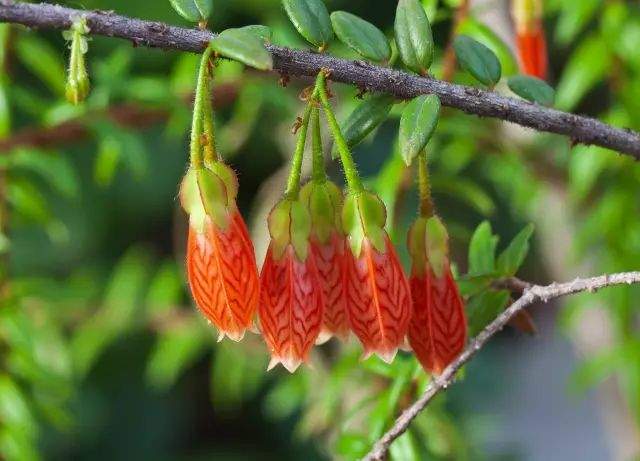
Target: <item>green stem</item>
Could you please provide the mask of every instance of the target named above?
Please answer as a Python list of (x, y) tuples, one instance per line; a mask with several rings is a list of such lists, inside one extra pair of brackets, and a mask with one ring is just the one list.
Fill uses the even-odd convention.
[(307, 132), (310, 117), (314, 102), (310, 101), (305, 110), (302, 121), (295, 150), (292, 161), (290, 173), (288, 178), (287, 185), (285, 192), (285, 198), (292, 200), (297, 200), (300, 189), (300, 185), (301, 171), (304, 152), (306, 142)]
[(343, 135), (329, 102), (327, 91), (325, 74), (322, 70), (318, 75), (316, 82), (316, 89), (327, 118), (328, 124), (334, 138), (338, 152), (339, 152), (349, 191), (356, 194), (361, 193), (364, 189), (349, 147)]
[(314, 104), (311, 114), (312, 134), (312, 157), (313, 161), (312, 174), (313, 180), (317, 182), (323, 182), (327, 180), (327, 177), (325, 169), (324, 158), (322, 144), (320, 123), (319, 110)]
[[(210, 58), (213, 51), (211, 47), (207, 47), (203, 53), (198, 74), (194, 104), (190, 145), (190, 163), (193, 168), (198, 168), (203, 165), (201, 137), (203, 133), (203, 128), (206, 129), (208, 124), (207, 120), (211, 120), (211, 118), (205, 120), (207, 109), (207, 101), (210, 96), (208, 93), (208, 87), (209, 71), (208, 67)], [(212, 131), (209, 135), (213, 135)]]
[(420, 208), (420, 213), (422, 217), (431, 217), (434, 213), (434, 208), (430, 189), (430, 185), (427, 161), (426, 149), (423, 149), (418, 158), (418, 178), (419, 186)]

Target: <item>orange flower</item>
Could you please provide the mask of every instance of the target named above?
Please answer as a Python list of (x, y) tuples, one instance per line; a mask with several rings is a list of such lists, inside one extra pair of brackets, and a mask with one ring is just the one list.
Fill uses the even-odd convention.
[(534, 76), (542, 79), (546, 79), (548, 62), (547, 57), (547, 49), (544, 29), (542, 21), (543, 8), (541, 0), (513, 0), (512, 13), (514, 19), (516, 31), (516, 43), (522, 71), (525, 74)]
[(409, 233), (408, 245), (412, 258), (412, 268), (410, 283), (413, 302), (413, 313), (409, 328), (409, 342), (422, 366), (432, 374), (439, 375), (460, 353), (465, 345), (467, 328), (463, 302), (455, 281), (452, 275), (448, 258), (448, 238), (444, 226), (437, 217), (426, 218), (422, 217), (415, 222)]
[(342, 340), (346, 340), (349, 334), (349, 325), (347, 320), (346, 291), (346, 275), (345, 238), (337, 232), (333, 232), (326, 243), (322, 244), (319, 240), (312, 238), (311, 245), (320, 279), (323, 292), (324, 303), (324, 312), (321, 332), (317, 343), (323, 343), (335, 335)]
[(241, 340), (252, 323), (259, 299), (259, 284), (253, 246), (245, 224), (235, 205), (237, 182), (235, 174), (229, 167), (218, 162), (211, 168), (191, 169), (183, 181), (181, 191), (182, 202), (189, 215), (189, 231), (186, 260), (188, 280), (192, 295), (199, 309), (220, 331), (219, 341), (226, 336), (235, 341)]
[(261, 284), (261, 302), (259, 308), (260, 322), (264, 338), (270, 350), (272, 358), (268, 370), (280, 363), (290, 372), (294, 372), (300, 364), (308, 359), (308, 355), (320, 332), (323, 316), (323, 295), (314, 255), (309, 246), (310, 217), (307, 211), (298, 200), (284, 199), (271, 211), (269, 218), (269, 229), (272, 239), (264, 261), (260, 278)]
[(411, 304), (410, 289), (394, 248), (384, 229), (386, 214), (384, 207), (378, 196), (364, 191), (357, 195), (350, 195), (345, 202), (343, 220), (349, 243), (346, 253), (347, 279), (347, 309), (350, 326), (363, 345), (365, 358), (374, 353), (387, 362), (391, 362), (405, 338), (411, 314)]
[(336, 185), (327, 179), (322, 170), (320, 179), (316, 178), (304, 186), (300, 193), (301, 200), (309, 212), (311, 219), (310, 245), (318, 271), (323, 292), (324, 304), (324, 313), (321, 333), (318, 339), (318, 343), (322, 343), (328, 340), (334, 335), (344, 340), (348, 337), (349, 331), (346, 310), (345, 275), (345, 237), (341, 230), (340, 215), (343, 200), (342, 193)]

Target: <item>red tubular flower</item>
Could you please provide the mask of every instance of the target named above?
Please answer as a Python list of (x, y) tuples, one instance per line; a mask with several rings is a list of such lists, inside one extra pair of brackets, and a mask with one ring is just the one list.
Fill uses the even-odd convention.
[(346, 253), (347, 279), (347, 309), (350, 326), (363, 345), (365, 358), (374, 353), (387, 362), (391, 362), (405, 338), (411, 314), (411, 304), (410, 289), (394, 248), (384, 228), (386, 213), (384, 206), (378, 197), (368, 192), (363, 191), (356, 195), (351, 195), (346, 199), (343, 212), (343, 221), (348, 238), (348, 244)]
[(438, 375), (460, 354), (465, 345), (467, 327), (463, 301), (451, 272), (448, 256), (448, 238), (445, 227), (437, 217), (420, 217), (409, 231), (408, 244), (412, 259), (412, 268), (410, 283), (413, 302), (413, 315), (410, 323), (408, 336), (410, 344), (422, 366), (430, 373)]
[(264, 261), (260, 278), (261, 284), (261, 302), (259, 306), (260, 322), (264, 338), (270, 350), (272, 358), (268, 368), (270, 369), (280, 363), (290, 372), (294, 372), (302, 362), (306, 361), (309, 353), (319, 335), (323, 317), (323, 294), (314, 256), (309, 246), (310, 220), (309, 214), (299, 201), (285, 199), (274, 208), (269, 217), (269, 229), (272, 239)]
[(302, 203), (306, 206), (310, 213), (311, 223), (310, 245), (318, 271), (323, 292), (324, 304), (324, 312), (321, 332), (317, 342), (322, 343), (328, 340), (334, 335), (343, 340), (347, 338), (349, 333), (349, 328), (346, 311), (345, 272), (345, 238), (340, 227), (340, 213), (342, 202), (342, 194), (339, 188), (323, 176), (319, 181), (315, 179), (304, 186), (300, 193)]
[(189, 214), (189, 231), (186, 260), (188, 280), (192, 295), (199, 309), (220, 331), (219, 341), (226, 336), (235, 341), (241, 340), (252, 323), (259, 298), (259, 284), (253, 246), (243, 219), (236, 207), (237, 180), (234, 172), (224, 164), (216, 162), (209, 168), (190, 169), (181, 185), (181, 200), (184, 208)]
[(543, 8), (541, 0), (513, 0), (512, 9), (512, 14), (514, 19), (516, 31), (516, 43), (522, 71), (525, 74), (537, 77), (541, 79), (546, 79), (548, 62), (547, 57), (547, 49), (544, 29), (542, 21)]

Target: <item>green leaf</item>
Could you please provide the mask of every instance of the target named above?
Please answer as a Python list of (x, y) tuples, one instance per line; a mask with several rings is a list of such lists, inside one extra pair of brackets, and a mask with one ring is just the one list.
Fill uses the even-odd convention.
[(132, 248), (121, 259), (116, 267), (106, 288), (102, 307), (75, 331), (71, 344), (72, 353), (77, 370), (80, 375), (84, 375), (91, 367), (102, 351), (112, 343), (120, 335), (132, 328), (137, 308), (142, 304), (142, 296), (148, 284), (148, 272), (151, 265), (151, 261), (146, 251), (139, 248)]
[(198, 22), (206, 20), (210, 16), (212, 8), (212, 0), (169, 0), (175, 11), (184, 18), (192, 22)]
[(499, 256), (497, 260), (497, 271), (504, 276), (514, 276), (524, 261), (529, 250), (529, 242), (534, 230), (534, 224), (529, 224), (515, 236), (508, 246)]
[(248, 25), (243, 27), (239, 28), (241, 30), (250, 32), (257, 36), (264, 42), (270, 42), (272, 37), (271, 29), (267, 26), (263, 25)]
[(273, 66), (273, 62), (271, 54), (267, 51), (264, 45), (264, 41), (251, 29), (242, 28), (240, 29), (229, 29), (225, 30), (216, 36), (211, 42), (211, 47), (218, 53), (224, 56), (235, 60), (260, 70), (270, 70)]
[(333, 36), (333, 32), (329, 15), (325, 5), (322, 0), (283, 0), (282, 2), (290, 20), (301, 35), (310, 43), (319, 48), (324, 49)]
[(510, 48), (494, 30), (485, 24), (481, 22), (472, 16), (468, 16), (459, 26), (457, 30), (459, 34), (468, 36), (484, 44), (494, 52), (500, 61), (502, 68), (502, 75), (509, 76), (518, 73), (519, 67), (516, 59)]
[(469, 275), (481, 275), (494, 272), (495, 268), (495, 252), (498, 241), (498, 237), (493, 235), (490, 223), (484, 220), (476, 229), (471, 239), (469, 247)]
[(365, 58), (378, 62), (387, 62), (391, 55), (391, 49), (388, 41), (382, 31), (372, 24), (350, 13), (342, 11), (337, 11), (332, 13), (330, 17), (333, 28), (338, 39), (347, 45)]
[(335, 446), (336, 455), (337, 454), (347, 457), (347, 459), (360, 459), (368, 452), (370, 445), (368, 438), (364, 435), (350, 432), (345, 432), (340, 435), (337, 440)]
[(399, 0), (395, 17), (394, 28), (396, 43), (402, 61), (407, 67), (415, 72), (422, 74), (426, 74), (432, 62), (434, 44), (430, 24), (425, 12), (422, 6), (418, 0)]
[(479, 295), (472, 298), (467, 305), (466, 309), (467, 313), (469, 329), (469, 336), (474, 337), (501, 313), (505, 308), (510, 298), (510, 292), (506, 290), (494, 291), (489, 290), (484, 292)]
[(555, 90), (543, 80), (535, 77), (523, 75), (517, 75), (508, 79), (508, 86), (517, 95), (531, 102), (534, 102), (544, 106), (552, 106), (555, 98)]
[(590, 22), (595, 14), (599, 9), (602, 4), (602, 0), (582, 0), (577, 2), (573, 1), (567, 1), (563, 2), (563, 7), (558, 19), (555, 32), (555, 37), (558, 43), (562, 45), (567, 45), (572, 42), (575, 38)]
[(193, 318), (161, 333), (158, 337), (148, 362), (146, 372), (146, 378), (151, 385), (158, 390), (165, 391), (173, 385), (183, 371), (199, 357), (204, 350), (207, 343), (207, 336), (203, 334), (195, 318)]
[(29, 170), (35, 172), (45, 180), (55, 189), (60, 193), (69, 198), (73, 198), (78, 196), (80, 188), (79, 180), (75, 171), (70, 161), (65, 157), (54, 152), (45, 152), (33, 149), (18, 149), (11, 158), (11, 167), (16, 168)]
[[(352, 148), (359, 144), (368, 134), (385, 121), (395, 101), (393, 97), (385, 94), (372, 96), (360, 103), (341, 125), (342, 132), (350, 148)], [(335, 147), (332, 152), (333, 158), (337, 158), (337, 152)]]
[(440, 106), (440, 101), (437, 95), (422, 95), (415, 98), (405, 107), (402, 113), (400, 121), (399, 136), (400, 150), (405, 163), (409, 166), (414, 158), (425, 148), (435, 129), (439, 118)]
[(417, 442), (410, 429), (401, 435), (391, 446), (389, 452), (393, 460), (414, 461), (419, 461), (423, 459), (419, 451)]
[(60, 57), (61, 53), (54, 49), (49, 43), (33, 34), (21, 34), (16, 44), (16, 53), (21, 62), (35, 75), (41, 80), (57, 95), (64, 96), (66, 81), (66, 77), (65, 66)]
[(492, 88), (500, 79), (502, 70), (500, 62), (494, 53), (486, 46), (468, 36), (462, 35), (458, 35), (454, 41), (454, 47), (457, 59), (463, 69), (470, 73), (476, 80)]
[(578, 47), (573, 53), (565, 67), (560, 80), (557, 85), (555, 106), (560, 110), (571, 111), (589, 91), (607, 75), (611, 68), (612, 52), (598, 35), (592, 35), (582, 41)]

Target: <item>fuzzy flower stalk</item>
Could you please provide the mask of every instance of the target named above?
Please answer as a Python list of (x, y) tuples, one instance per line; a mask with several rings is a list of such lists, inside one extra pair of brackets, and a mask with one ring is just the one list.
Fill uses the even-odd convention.
[(408, 335), (410, 345), (425, 370), (437, 376), (462, 352), (466, 341), (467, 325), (464, 309), (464, 305), (450, 267), (447, 230), (441, 220), (433, 214), (433, 207), (430, 195), (426, 155), (423, 150), (419, 158), (419, 183), (421, 203), (421, 214), (411, 227), (408, 236), (408, 245), (412, 263), (410, 281), (411, 292), (413, 301), (413, 312)]
[(320, 333), (323, 319), (324, 303), (322, 286), (310, 240), (311, 236), (311, 217), (307, 207), (300, 201), (300, 177), (306, 137), (313, 101), (311, 101), (304, 114), (287, 186), (283, 199), (275, 205), (268, 218), (268, 226), (271, 239), (260, 275), (261, 291), (259, 314), (263, 336), (271, 354), (270, 369), (281, 363), (289, 372), (294, 372), (302, 363), (307, 361), (310, 352)]
[(328, 98), (325, 73), (321, 72), (318, 77), (317, 84), (320, 99), (339, 153), (347, 181), (348, 187), (342, 213), (342, 222), (347, 241), (345, 256), (347, 313), (350, 326), (364, 347), (364, 358), (376, 353), (384, 361), (391, 362), (405, 339), (411, 314), (411, 300), (409, 286), (394, 248), (384, 228), (386, 220), (386, 211), (384, 205), (376, 195), (364, 189), (350, 151), (333, 113)]
[(343, 202), (343, 196), (339, 187), (328, 179), (325, 169), (320, 130), (319, 109), (314, 107), (311, 115), (312, 135), (313, 169), (312, 178), (302, 189), (300, 195), (302, 202), (310, 214), (311, 222), (310, 244), (320, 278), (324, 300), (324, 312), (321, 332), (317, 342), (322, 343), (334, 336), (345, 341), (349, 334), (346, 305), (346, 279), (345, 238), (341, 224), (341, 214)]
[(241, 340), (246, 332), (252, 325), (259, 298), (259, 282), (253, 247), (246, 225), (236, 206), (238, 183), (235, 172), (221, 160), (215, 148), (213, 117), (209, 90), (211, 49), (207, 48), (203, 55), (200, 67), (196, 92), (191, 140), (190, 165), (180, 187), (181, 204), (189, 217), (189, 229), (186, 259), (187, 272), (190, 289), (197, 306), (206, 318), (219, 329), (219, 341), (226, 336), (235, 341)]

